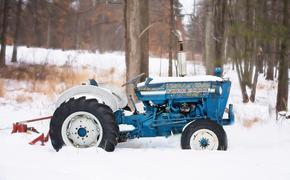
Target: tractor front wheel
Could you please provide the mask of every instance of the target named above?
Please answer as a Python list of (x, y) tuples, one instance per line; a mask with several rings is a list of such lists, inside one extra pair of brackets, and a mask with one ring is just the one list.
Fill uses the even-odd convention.
[(209, 120), (197, 120), (187, 125), (189, 126), (186, 126), (182, 133), (181, 140), (181, 145), (182, 149), (186, 149), (205, 150), (227, 150), (228, 143), (227, 140), (227, 136), (223, 128), (218, 124), (213, 121)]
[(96, 99), (85, 99), (85, 96), (78, 99), (71, 98), (69, 101), (63, 103), (55, 111), (50, 123), (50, 136), (52, 145), (57, 152), (64, 145), (71, 145), (78, 148), (85, 148), (89, 147), (96, 146), (100, 147), (107, 151), (114, 151), (116, 145), (118, 140), (119, 128), (116, 123), (114, 115), (111, 109), (107, 106), (103, 104), (99, 104)]

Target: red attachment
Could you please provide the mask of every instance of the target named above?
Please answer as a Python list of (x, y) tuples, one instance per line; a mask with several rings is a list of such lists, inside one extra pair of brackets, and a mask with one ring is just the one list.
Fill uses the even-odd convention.
[(33, 145), (37, 143), (37, 142), (41, 142), (41, 145), (45, 145), (43, 144), (49, 140), (49, 134), (48, 132), (46, 136), (44, 136), (44, 133), (43, 133), (35, 139), (28, 143), (31, 145)]
[(33, 127), (28, 127), (27, 130), (33, 132), (38, 133), (40, 132)]
[(17, 123), (13, 123), (13, 126), (11, 134), (12, 133), (18, 133), (16, 132), (20, 133), (24, 133), (27, 132), (27, 125), (25, 124)]
[(53, 117), (51, 116), (47, 116), (45, 117), (37, 118), (28, 120), (20, 121), (13, 124), (12, 132), (10, 133), (24, 133), (28, 131), (30, 131), (34, 132), (39, 133), (34, 127), (26, 127), (28, 126), (24, 123), (29, 123), (39, 121), (50, 119)]
[[(46, 116), (48, 117), (44, 117), (32, 119), (23, 121), (18, 121), (20, 122), (13, 123), (12, 132), (10, 133), (24, 133), (28, 131), (34, 132), (36, 133), (40, 133), (33, 127), (29, 127), (25, 124), (29, 123), (39, 121), (50, 119), (53, 117), (51, 116)], [(49, 140), (49, 131), (45, 137), (43, 133), (35, 139), (32, 141), (28, 143), (31, 145), (33, 145), (37, 143), (37, 142), (41, 142), (41, 146), (42, 145)], [(2, 130), (1, 128), (0, 130)]]
[(17, 123), (27, 123), (39, 121), (50, 119), (53, 117), (51, 116), (47, 116), (45, 117), (38, 118), (27, 120), (21, 121)]
[(37, 133), (40, 133), (33, 127), (29, 127), (25, 124), (19, 123), (15, 123), (13, 124), (12, 133), (11, 131), (12, 135), (14, 133), (27, 133), (25, 132), (29, 131)]

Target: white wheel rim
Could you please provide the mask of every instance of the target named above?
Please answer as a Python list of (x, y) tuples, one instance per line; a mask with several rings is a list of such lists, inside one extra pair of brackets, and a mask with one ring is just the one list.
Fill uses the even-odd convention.
[(217, 150), (219, 145), (219, 143), (217, 135), (212, 131), (208, 129), (200, 129), (193, 133), (190, 139), (190, 147), (191, 149), (200, 150)]
[(87, 112), (81, 111), (72, 114), (67, 117), (64, 122), (61, 129), (61, 134), (64, 141), (66, 145), (71, 145), (80, 148), (85, 148), (99, 145), (102, 139), (103, 134), (103, 130), (99, 120), (92, 114)]

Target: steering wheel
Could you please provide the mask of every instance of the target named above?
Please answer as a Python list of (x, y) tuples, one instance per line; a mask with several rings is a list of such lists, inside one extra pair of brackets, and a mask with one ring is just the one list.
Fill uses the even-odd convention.
[(127, 85), (132, 84), (135, 86), (137, 85), (137, 83), (140, 79), (141, 78), (145, 75), (145, 73), (141, 73), (143, 74), (140, 74), (131, 79), (124, 84), (123, 83), (122, 87)]

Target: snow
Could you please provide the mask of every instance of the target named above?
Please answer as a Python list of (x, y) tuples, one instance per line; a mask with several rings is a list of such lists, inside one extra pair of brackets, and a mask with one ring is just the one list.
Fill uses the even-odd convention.
[[(197, 76), (175, 77), (152, 77), (152, 80), (148, 83), (151, 84), (167, 83), (176, 82), (201, 82), (218, 81), (223, 81), (223, 79), (222, 78), (210, 75), (195, 75)], [(145, 82), (141, 82), (143, 83), (138, 83), (137, 87), (140, 87), (145, 85)]]
[(60, 152), (56, 153), (50, 145), (42, 146), (30, 146), (25, 142), (30, 140), (26, 136), (32, 135), (15, 134), (13, 136), (7, 133), (1, 137), (1, 161), (0, 165), (1, 175), (1, 180), (34, 179), (114, 179), (166, 179), (239, 179), (289, 179), (290, 174), (289, 170), (290, 150), (289, 125), (278, 127), (273, 124), (267, 125), (248, 130), (236, 126), (225, 128), (228, 134), (230, 145), (230, 149), (225, 152), (207, 152), (179, 150), (179, 136), (174, 136), (167, 139), (163, 138), (154, 138), (133, 140), (127, 143), (119, 144), (115, 152), (109, 153), (97, 148), (83, 149), (74, 149), (70, 147), (63, 148)]
[(166, 93), (166, 91), (141, 91), (141, 95), (165, 95)]
[[(61, 66), (68, 65), (72, 66), (76, 68), (90, 68), (95, 71), (107, 70), (111, 70), (112, 68), (117, 72), (114, 74), (119, 75), (114, 78), (120, 78), (120, 76), (126, 72), (125, 58), (123, 52), (118, 52), (104, 53), (102, 54), (97, 51), (95, 52), (83, 50), (67, 50), (65, 51), (57, 49), (31, 48), (22, 47), (19, 47), (18, 58), (19, 64), (23, 63), (34, 64), (47, 64)], [(150, 70), (150, 75), (159, 76), (167, 76), (168, 68), (168, 62), (166, 58), (161, 58), (151, 57), (149, 62)], [(187, 68), (187, 72), (189, 72), (189, 75), (193, 75), (205, 73), (197, 67), (195, 63), (189, 62)], [(7, 46), (6, 49), (7, 54), (6, 57), (6, 63), (11, 64), (10, 59), (11, 61), (13, 48), (12, 46)], [(173, 68), (173, 72), (175, 75), (175, 68)], [(176, 64), (175, 60), (173, 63)]]
[[(72, 180), (87, 179), (121, 179), (131, 180), (164, 179), (203, 179), (207, 180), (218, 179), (226, 180), (235, 179), (261, 179), (270, 180), (274, 179), (285, 180), (290, 180), (290, 120), (282, 119), (276, 123), (274, 110), (275, 104), (277, 82), (264, 80), (263, 75), (259, 75), (256, 103), (241, 104), (241, 97), (236, 72), (231, 70), (231, 66), (226, 66), (224, 70), (225, 76), (230, 77), (232, 86), (229, 102), (234, 104), (234, 110), (236, 117), (236, 124), (224, 128), (228, 135), (229, 147), (228, 151), (196, 151), (180, 149), (180, 135), (171, 136), (167, 138), (162, 137), (152, 138), (136, 139), (123, 143), (118, 144), (115, 152), (109, 153), (99, 148), (78, 149), (70, 147), (65, 147), (58, 152), (54, 151), (49, 141), (44, 147), (38, 144), (32, 146), (27, 143), (39, 135), (34, 133), (28, 134), (10, 134), (10, 130), (3, 130), (14, 122), (38, 117), (51, 115), (54, 110), (54, 100), (40, 93), (30, 93), (31, 101), (25, 102), (17, 102), (15, 98), (29, 92), (24, 90), (27, 85), (25, 81), (5, 80), (7, 87), (5, 99), (0, 97), (0, 180), (13, 180), (26, 179), (35, 180), (68, 179)], [(60, 66), (69, 63), (75, 68), (81, 68), (87, 64), (93, 70), (117, 68), (112, 75), (117, 78), (121, 77), (125, 71), (124, 55), (119, 52), (101, 54), (88, 52), (66, 51), (36, 48), (29, 48), (21, 47), (19, 51), (22, 63), (53, 64)], [(150, 58), (151, 76), (166, 76), (167, 61), (164, 59)], [(204, 74), (204, 67), (192, 62), (187, 68), (191, 76), (197, 73)], [(47, 133), (49, 125), (46, 121), (30, 124), (41, 132)], [(69, 61), (68, 55), (75, 55), (77, 61)], [(7, 63), (12, 49), (8, 47)], [(253, 123), (249, 128), (245, 127), (245, 123)]]

